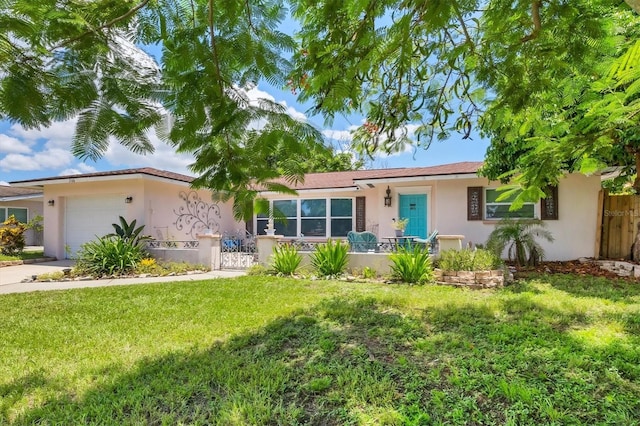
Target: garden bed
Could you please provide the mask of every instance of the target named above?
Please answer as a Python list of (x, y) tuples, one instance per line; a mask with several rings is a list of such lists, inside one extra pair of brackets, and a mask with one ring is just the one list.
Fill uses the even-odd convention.
[(502, 287), (505, 281), (504, 276), (504, 271), (502, 270), (465, 271), (445, 271), (436, 268), (434, 271), (434, 278), (437, 283), (464, 287), (477, 288), (491, 288)]

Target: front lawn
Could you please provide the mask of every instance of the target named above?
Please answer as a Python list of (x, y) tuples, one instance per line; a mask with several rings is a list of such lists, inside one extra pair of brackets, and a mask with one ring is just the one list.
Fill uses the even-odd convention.
[(36, 259), (44, 257), (43, 251), (24, 251), (15, 255), (7, 255), (0, 253), (0, 261), (24, 260), (29, 259)]
[(27, 424), (395, 424), (638, 424), (640, 385), (640, 287), (633, 283), (560, 275), (533, 277), (500, 291), (472, 291), (440, 286), (413, 286), (294, 280), (271, 277), (243, 277), (238, 279), (32, 293), (0, 296), (0, 423)]

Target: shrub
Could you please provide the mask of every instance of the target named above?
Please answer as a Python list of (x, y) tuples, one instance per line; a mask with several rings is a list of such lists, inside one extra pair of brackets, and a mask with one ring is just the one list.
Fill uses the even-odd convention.
[(491, 270), (500, 268), (503, 262), (496, 254), (489, 250), (483, 249), (463, 249), (461, 250), (452, 249), (441, 252), (436, 265), (441, 269), (447, 271), (468, 271)]
[(295, 247), (290, 244), (284, 244), (279, 246), (274, 247), (273, 254), (272, 268), (274, 269), (276, 273), (286, 275), (293, 275), (301, 263), (302, 258)]
[(140, 261), (144, 258), (146, 254), (141, 246), (114, 235), (107, 235), (96, 240), (83, 244), (78, 253), (76, 268), (83, 273), (88, 273), (95, 276), (127, 274), (134, 271)]
[(246, 270), (247, 275), (252, 276), (263, 276), (272, 274), (272, 271), (268, 269), (268, 268), (261, 264), (255, 264), (251, 266)]
[(544, 258), (544, 251), (536, 239), (541, 238), (551, 242), (554, 240), (551, 234), (546, 228), (546, 224), (542, 220), (522, 219), (518, 220), (508, 219), (503, 219), (496, 226), (496, 227), (489, 236), (486, 244), (488, 249), (493, 251), (499, 257), (506, 248), (509, 261), (515, 261), (518, 266), (533, 265)]
[(26, 229), (25, 225), (17, 220), (13, 214), (8, 219), (3, 222), (0, 228), (0, 250), (2, 254), (10, 256), (22, 252), (25, 245), (25, 241), (24, 234)]
[(403, 282), (410, 283), (424, 283), (433, 281), (433, 270), (428, 249), (416, 246), (412, 248), (400, 247), (397, 252), (392, 253), (388, 256), (392, 262), (391, 268), (393, 277)]
[(135, 227), (136, 223), (135, 219), (129, 224), (123, 216), (119, 216), (120, 224), (112, 224), (115, 230), (115, 234), (110, 234), (107, 236), (117, 236), (124, 240), (124, 241), (132, 243), (134, 245), (139, 245), (145, 241), (152, 238), (148, 236), (140, 235), (144, 229), (144, 225), (137, 228)]
[(340, 241), (336, 241), (328, 240), (326, 244), (321, 244), (317, 245), (315, 250), (311, 256), (311, 263), (318, 275), (325, 277), (335, 276), (343, 273), (347, 265), (349, 245), (348, 244), (344, 244)]

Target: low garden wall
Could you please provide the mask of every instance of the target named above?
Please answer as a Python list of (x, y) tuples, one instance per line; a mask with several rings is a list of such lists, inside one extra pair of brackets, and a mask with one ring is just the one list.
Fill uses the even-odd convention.
[(199, 253), (198, 249), (162, 248), (147, 248), (147, 251), (157, 260), (168, 262), (186, 262), (194, 265), (203, 263), (199, 257)]
[(479, 271), (445, 271), (438, 269), (434, 269), (434, 277), (437, 282), (444, 284), (474, 288), (489, 288), (502, 287), (504, 284), (504, 272), (501, 270)]

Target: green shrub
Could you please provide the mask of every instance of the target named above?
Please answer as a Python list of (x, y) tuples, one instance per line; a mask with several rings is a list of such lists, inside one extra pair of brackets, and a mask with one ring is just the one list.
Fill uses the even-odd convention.
[(537, 240), (541, 238), (549, 242), (555, 241), (552, 235), (546, 228), (546, 223), (541, 220), (535, 219), (521, 219), (517, 220), (503, 219), (496, 226), (489, 236), (486, 245), (488, 249), (492, 250), (495, 254), (499, 256), (506, 250), (509, 261), (515, 261), (518, 266), (532, 266), (536, 264), (544, 258), (544, 250)]
[(400, 247), (397, 252), (392, 253), (388, 256), (392, 262), (391, 269), (393, 277), (403, 282), (410, 283), (424, 283), (433, 281), (433, 269), (428, 249), (416, 246), (410, 249), (404, 247)]
[(345, 244), (340, 241), (336, 241), (328, 240), (326, 244), (321, 244), (317, 245), (315, 250), (311, 256), (311, 264), (319, 276), (328, 277), (339, 275), (343, 273), (348, 263), (348, 255), (349, 245)]
[(247, 275), (252, 276), (261, 276), (272, 275), (272, 271), (263, 265), (261, 264), (254, 264), (249, 267), (246, 271)]
[(290, 275), (295, 273), (301, 262), (302, 258), (295, 247), (290, 244), (284, 244), (273, 248), (273, 260), (271, 265), (277, 274)]
[(141, 260), (147, 256), (140, 244), (135, 244), (118, 236), (108, 235), (89, 242), (82, 245), (77, 255), (76, 269), (82, 273), (88, 273), (94, 276), (115, 275), (127, 274), (133, 272)]
[(10, 215), (2, 224), (0, 227), (0, 252), (5, 255), (11, 256), (22, 252), (25, 245), (25, 241), (24, 234), (26, 229), (25, 225), (17, 220), (14, 215)]
[(110, 234), (107, 236), (117, 236), (124, 240), (124, 241), (129, 242), (135, 245), (141, 245), (144, 241), (152, 239), (150, 236), (141, 235), (145, 225), (135, 228), (136, 222), (135, 218), (129, 225), (126, 220), (126, 219), (119, 215), (120, 224), (112, 224), (115, 230), (115, 234)]
[(442, 251), (436, 265), (441, 269), (448, 271), (468, 271), (491, 270), (497, 269), (501, 267), (503, 263), (501, 259), (492, 251), (484, 249), (474, 249), (476, 250), (465, 249), (459, 250), (453, 249)]

